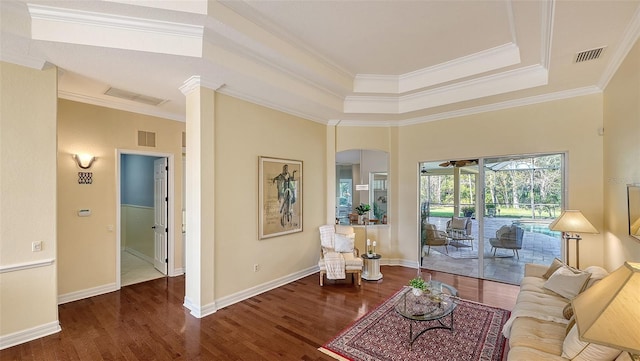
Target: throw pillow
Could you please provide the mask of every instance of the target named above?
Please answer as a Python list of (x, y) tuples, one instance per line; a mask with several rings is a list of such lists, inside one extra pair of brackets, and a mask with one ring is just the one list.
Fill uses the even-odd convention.
[(557, 258), (555, 258), (552, 263), (547, 270), (543, 276), (544, 279), (549, 279), (550, 276), (559, 268), (564, 265), (565, 265), (562, 261)]
[(601, 267), (597, 266), (592, 266), (585, 268), (584, 272), (587, 272), (592, 273), (588, 283), (587, 284), (585, 289), (587, 289), (594, 285), (594, 284), (598, 282), (609, 274), (608, 271)]
[(567, 299), (573, 299), (583, 290), (590, 276), (590, 274), (586, 272), (575, 273), (568, 267), (562, 266), (553, 273), (545, 283), (543, 287), (550, 290)]
[(354, 246), (355, 234), (351, 235), (335, 234), (334, 244), (335, 246), (335, 251), (343, 253), (353, 252)]
[(571, 303), (567, 303), (563, 310), (563, 315), (566, 319), (570, 320), (573, 316), (574, 312), (573, 311), (572, 305)]
[(578, 330), (576, 325), (574, 325), (569, 332), (563, 343), (563, 348), (562, 357), (575, 361), (590, 361), (594, 360), (605, 361), (611, 361), (615, 360), (621, 352), (620, 350), (587, 342), (581, 341), (579, 338)]

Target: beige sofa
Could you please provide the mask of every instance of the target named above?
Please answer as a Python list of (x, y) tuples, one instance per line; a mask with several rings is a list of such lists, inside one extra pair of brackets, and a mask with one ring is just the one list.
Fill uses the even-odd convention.
[[(550, 266), (530, 264), (525, 264), (525, 275), (522, 281), (516, 303), (510, 318), (503, 329), (503, 335), (508, 339), (509, 349), (507, 360), (513, 361), (560, 360), (585, 361), (610, 360), (630, 360), (627, 353), (594, 344), (590, 344), (579, 340), (576, 327), (571, 317), (572, 311), (567, 305), (571, 302), (571, 294), (567, 295), (564, 290), (555, 289), (569, 297), (565, 297), (547, 288), (554, 288), (551, 281), (552, 276), (554, 281), (559, 279), (548, 274), (551, 273)], [(582, 291), (608, 275), (607, 271), (599, 267), (587, 267), (584, 271), (590, 273), (583, 284)]]

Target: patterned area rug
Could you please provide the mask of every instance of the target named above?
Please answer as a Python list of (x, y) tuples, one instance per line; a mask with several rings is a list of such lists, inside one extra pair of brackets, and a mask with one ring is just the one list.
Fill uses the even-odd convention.
[[(469, 361), (473, 360), (500, 361), (504, 352), (505, 340), (501, 333), (502, 327), (509, 317), (510, 311), (460, 299), (454, 314), (454, 332), (442, 329), (429, 330), (417, 338), (410, 349), (409, 344), (409, 321), (396, 313), (394, 307), (402, 295), (404, 288), (366, 315), (356, 321), (319, 350), (336, 359), (356, 361), (363, 360), (444, 360)], [(421, 330), (425, 326), (423, 321), (413, 327)]]

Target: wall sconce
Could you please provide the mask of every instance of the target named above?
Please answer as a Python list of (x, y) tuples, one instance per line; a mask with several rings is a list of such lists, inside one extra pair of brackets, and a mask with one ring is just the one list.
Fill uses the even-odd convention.
[(74, 154), (73, 157), (77, 164), (81, 169), (89, 169), (92, 165), (96, 159), (97, 158), (89, 154)]

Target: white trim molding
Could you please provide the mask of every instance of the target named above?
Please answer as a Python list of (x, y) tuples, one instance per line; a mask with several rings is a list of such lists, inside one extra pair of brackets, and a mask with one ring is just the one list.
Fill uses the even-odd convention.
[(202, 318), (212, 314), (216, 312), (218, 308), (217, 307), (215, 302), (200, 307), (197, 305), (187, 297), (185, 295), (183, 306), (190, 310), (191, 315), (197, 318)]
[(276, 288), (313, 274), (319, 272), (318, 265), (305, 269), (271, 281), (244, 290), (216, 300), (216, 303), (219, 309), (223, 308), (244, 300)]
[(21, 263), (0, 266), (0, 274), (3, 273), (18, 271), (34, 268), (44, 267), (52, 265), (55, 261), (55, 259), (42, 259), (44, 260), (39, 260)]
[(58, 320), (31, 328), (6, 335), (0, 336), (0, 350), (1, 350), (20, 344), (53, 334), (62, 331)]
[(185, 96), (187, 95), (199, 87), (204, 87), (216, 91), (224, 85), (224, 83), (220, 81), (210, 80), (202, 78), (200, 75), (195, 75), (184, 81), (182, 86), (179, 87), (179, 89)]
[(40, 40), (123, 49), (193, 57), (202, 57), (204, 26), (134, 17), (124, 16), (34, 4), (28, 3), (27, 7), (31, 18), (31, 35), (34, 40)]
[(74, 292), (69, 293), (58, 296), (58, 305), (78, 300), (100, 295), (103, 294), (113, 292), (118, 290), (115, 283), (107, 284)]

